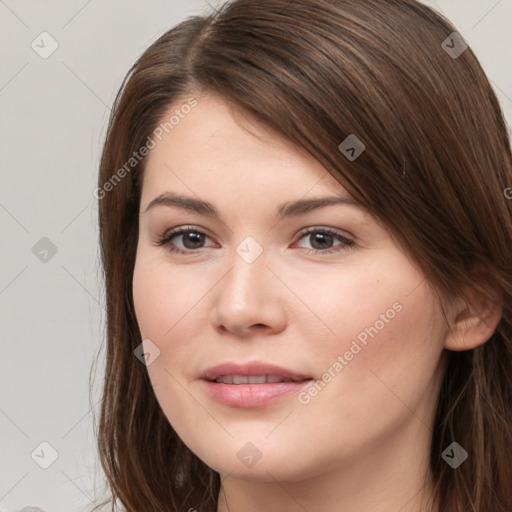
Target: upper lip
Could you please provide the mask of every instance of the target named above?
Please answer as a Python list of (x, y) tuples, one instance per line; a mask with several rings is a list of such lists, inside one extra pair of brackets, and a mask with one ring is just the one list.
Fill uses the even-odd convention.
[(273, 375), (288, 379), (295, 381), (303, 381), (311, 378), (310, 376), (271, 364), (260, 362), (251, 362), (243, 364), (239, 364), (232, 362), (225, 362), (210, 368), (206, 370), (202, 373), (200, 378), (205, 380), (212, 381), (221, 376), (235, 375), (242, 376), (250, 376)]

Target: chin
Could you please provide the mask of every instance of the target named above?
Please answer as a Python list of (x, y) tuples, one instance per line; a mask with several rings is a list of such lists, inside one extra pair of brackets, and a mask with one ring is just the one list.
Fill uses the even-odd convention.
[[(248, 443), (244, 443), (241, 449), (224, 448), (222, 453), (196, 454), (202, 461), (223, 477), (228, 476), (233, 478), (258, 482), (274, 482), (279, 481), (298, 482), (319, 474), (318, 468), (319, 464), (312, 461), (310, 465), (305, 461), (301, 461), (301, 465), (297, 465), (297, 450), (293, 449), (290, 453), (281, 450), (277, 447), (263, 449), (261, 455)], [(231, 457), (225, 454), (232, 452)]]

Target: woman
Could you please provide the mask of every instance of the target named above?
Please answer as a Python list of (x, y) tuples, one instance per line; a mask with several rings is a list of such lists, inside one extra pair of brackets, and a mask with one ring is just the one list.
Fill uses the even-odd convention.
[(448, 21), (415, 0), (295, 0), (236, 0), (209, 17), (192, 17), (160, 37), (132, 67), (116, 99), (105, 143), (97, 191), (108, 317), (106, 376), (98, 436), (101, 460), (115, 502), (128, 511), (389, 511), (504, 511), (512, 509), (512, 325), (512, 204), (506, 192), (512, 184), (512, 158), (503, 116), (496, 98), (474, 54)]

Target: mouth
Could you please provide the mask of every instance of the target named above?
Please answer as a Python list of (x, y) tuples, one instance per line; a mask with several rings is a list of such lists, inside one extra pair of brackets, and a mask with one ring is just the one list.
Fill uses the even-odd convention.
[(261, 407), (298, 392), (313, 378), (308, 375), (273, 365), (257, 362), (241, 365), (234, 363), (225, 363), (206, 370), (200, 377), (204, 381), (207, 393), (215, 400), (220, 403), (228, 406), (245, 408), (250, 407)]

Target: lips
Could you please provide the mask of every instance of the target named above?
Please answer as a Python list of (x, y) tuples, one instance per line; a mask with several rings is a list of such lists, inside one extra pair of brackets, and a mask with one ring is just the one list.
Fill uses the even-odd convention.
[(221, 364), (206, 370), (201, 376), (206, 392), (216, 401), (224, 405), (242, 408), (261, 407), (298, 392), (313, 379), (307, 375), (277, 366), (258, 362), (242, 365), (231, 363)]
[[(201, 375), (201, 378), (212, 382), (222, 378), (221, 382), (229, 384), (241, 384), (254, 383), (256, 384), (293, 381), (298, 382), (311, 379), (311, 376), (296, 372), (274, 365), (258, 362), (248, 363), (243, 365), (227, 362), (208, 369)], [(260, 381), (265, 376), (265, 382)], [(253, 380), (258, 377), (260, 380)], [(249, 379), (253, 379), (251, 383)]]

